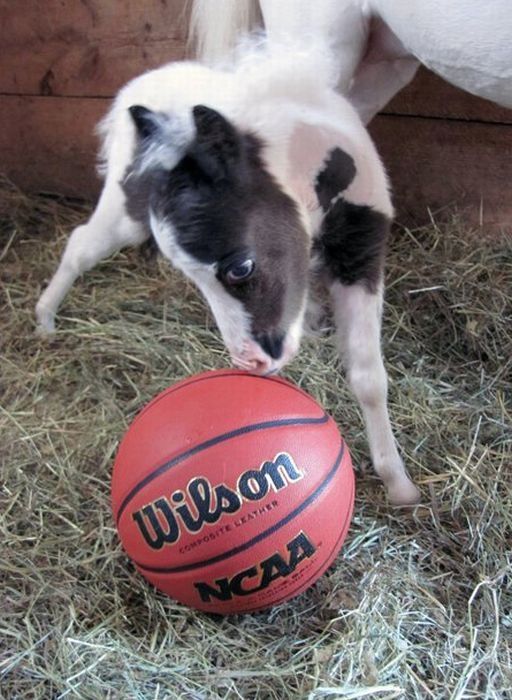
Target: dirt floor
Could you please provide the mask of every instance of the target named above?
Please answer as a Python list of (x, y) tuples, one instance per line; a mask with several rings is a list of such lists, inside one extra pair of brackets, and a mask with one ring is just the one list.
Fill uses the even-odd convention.
[(193, 612), (153, 590), (127, 560), (116, 536), (109, 505), (109, 482), (115, 449), (131, 419), (145, 402), (168, 385), (195, 372), (227, 365), (227, 357), (210, 316), (195, 289), (161, 260), (149, 260), (138, 251), (125, 252), (99, 266), (77, 283), (62, 307), (55, 336), (47, 342), (34, 335), (33, 308), (39, 292), (55, 268), (69, 229), (88, 214), (87, 205), (43, 197), (27, 198), (5, 182), (0, 189), (1, 240), (0, 509), (0, 697), (9, 700), (73, 698), (94, 699), (277, 700), (303, 698), (504, 699), (511, 696), (512, 680), (512, 473), (512, 243), (510, 238), (468, 231), (457, 220), (412, 231), (397, 227), (390, 246), (383, 346), (390, 377), (390, 404), (393, 423), (407, 464), (423, 493), (423, 504), (412, 510), (390, 508), (381, 484), (371, 471), (361, 418), (340, 373), (332, 333), (306, 339), (301, 353), (284, 374), (315, 396), (336, 419), (351, 448), (357, 475), (356, 510), (348, 538), (334, 566), (315, 586), (295, 600), (261, 614), (220, 619)]

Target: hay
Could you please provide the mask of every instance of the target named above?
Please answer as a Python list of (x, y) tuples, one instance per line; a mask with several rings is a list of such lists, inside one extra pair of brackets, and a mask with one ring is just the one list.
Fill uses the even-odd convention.
[(380, 482), (364, 466), (369, 459), (360, 417), (339, 373), (332, 338), (306, 340), (301, 355), (285, 373), (319, 399), (336, 417), (349, 442), (360, 474), (354, 521), (344, 550), (331, 571), (299, 599), (262, 614), (221, 620), (189, 611), (148, 587), (125, 558), (115, 534), (109, 508), (109, 475), (117, 443), (139, 407), (164, 387), (188, 374), (227, 364), (227, 359), (210, 316), (193, 288), (162, 261), (143, 259), (137, 251), (125, 252), (99, 266), (74, 287), (61, 310), (56, 337), (46, 344), (34, 335), (33, 308), (42, 284), (54, 270), (70, 227), (85, 216), (87, 206), (43, 197), (29, 199), (4, 182), (1, 188), (1, 431), (0, 572), (2, 609), (0, 619), (0, 694), (1, 698), (168, 699), (401, 698), (505, 698), (512, 685), (511, 521), (512, 271), (510, 238), (472, 236), (457, 222), (394, 232), (389, 259), (384, 345), (390, 380), (391, 413), (406, 460), (425, 496), (425, 503), (410, 513), (388, 507)]

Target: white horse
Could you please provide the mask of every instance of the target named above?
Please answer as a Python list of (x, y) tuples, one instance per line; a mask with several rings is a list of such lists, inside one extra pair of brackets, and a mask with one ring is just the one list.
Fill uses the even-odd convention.
[(467, 91), (512, 109), (512, 0), (315, 0), (195, 0), (192, 16), (192, 32), (197, 38), (200, 58), (209, 63), (223, 59), (239, 37), (263, 22), (269, 42), (288, 40), (291, 36), (297, 43), (322, 42), (337, 55), (338, 89), (350, 99), (366, 124), (403, 87), (412, 79), (420, 62), (449, 82)]

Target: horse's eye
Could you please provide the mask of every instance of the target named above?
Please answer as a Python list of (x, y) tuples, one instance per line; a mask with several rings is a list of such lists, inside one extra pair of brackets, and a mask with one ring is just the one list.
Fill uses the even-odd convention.
[(226, 282), (231, 285), (235, 285), (244, 282), (252, 276), (255, 268), (255, 263), (253, 259), (248, 259), (240, 263), (231, 264), (224, 272), (224, 277)]

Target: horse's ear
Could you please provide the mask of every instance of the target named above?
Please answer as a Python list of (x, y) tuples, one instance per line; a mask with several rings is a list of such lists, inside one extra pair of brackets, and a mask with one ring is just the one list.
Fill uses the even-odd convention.
[(134, 105), (129, 108), (129, 112), (135, 125), (139, 137), (145, 140), (155, 137), (163, 125), (162, 122), (163, 116), (156, 113), (140, 105)]
[(194, 159), (200, 168), (207, 176), (216, 181), (230, 179), (236, 175), (236, 170), (242, 159), (243, 143), (240, 135), (234, 126), (218, 112), (208, 107), (202, 105), (198, 105), (193, 108), (193, 118), (196, 129), (196, 138), (189, 153)]
[(152, 111), (140, 105), (133, 105), (128, 110), (134, 123), (138, 138), (137, 170), (141, 172), (152, 167), (161, 167), (170, 170), (179, 162), (184, 155), (191, 139), (191, 131), (190, 124), (174, 115)]

